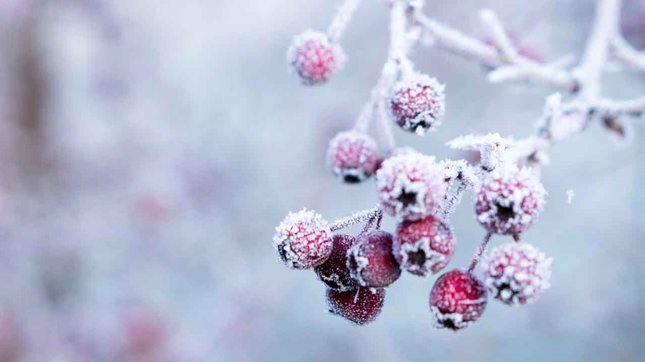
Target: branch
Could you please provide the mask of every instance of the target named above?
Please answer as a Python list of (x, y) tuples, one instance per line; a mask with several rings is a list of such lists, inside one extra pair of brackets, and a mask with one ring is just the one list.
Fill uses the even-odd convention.
[(637, 69), (641, 70), (645, 70), (645, 51), (639, 51), (635, 49), (621, 36), (618, 35), (613, 37), (610, 44), (611, 48), (614, 58), (631, 67)]
[(488, 79), (494, 82), (509, 81), (527, 81), (532, 83), (545, 85), (570, 92), (574, 92), (579, 88), (577, 79), (569, 72), (550, 65), (538, 63), (519, 54), (513, 46), (509, 44), (508, 37), (494, 14), (488, 10), (484, 10), (481, 15), (484, 21), (493, 34), (493, 41), (495, 45), (489, 45), (478, 39), (464, 34), (450, 27), (430, 19), (418, 11), (414, 11), (412, 17), (416, 23), (424, 28), (429, 35), (434, 39), (437, 46), (447, 51), (467, 59), (476, 61), (494, 69)]

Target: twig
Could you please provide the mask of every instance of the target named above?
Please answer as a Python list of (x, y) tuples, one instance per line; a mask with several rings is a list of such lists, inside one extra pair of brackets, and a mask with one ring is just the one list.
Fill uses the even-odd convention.
[(492, 232), (488, 232), (485, 236), (483, 240), (475, 254), (471, 263), (468, 269), (468, 273), (472, 273), (479, 262), (488, 245), (490, 241), (492, 236)]

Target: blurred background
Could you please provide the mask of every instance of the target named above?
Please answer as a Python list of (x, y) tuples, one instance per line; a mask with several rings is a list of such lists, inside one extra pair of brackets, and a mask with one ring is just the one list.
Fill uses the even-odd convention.
[[(294, 35), (309, 27), (325, 30), (339, 1), (131, 0), (0, 0), (0, 361), (409, 361), (413, 360), (498, 361), (636, 361), (645, 353), (645, 264), (643, 206), (645, 202), (645, 127), (636, 126), (630, 143), (618, 142), (598, 126), (556, 147), (542, 177), (549, 194), (546, 210), (525, 239), (554, 257), (552, 287), (535, 304), (515, 309), (492, 301), (480, 322), (457, 334), (432, 328), (427, 296), (436, 277), (424, 279), (405, 274), (389, 291), (379, 320), (361, 329), (326, 313), (323, 286), (310, 271), (293, 271), (283, 267), (270, 243), (274, 228), (287, 212), (308, 206), (331, 220), (376, 204), (374, 184), (343, 185), (323, 167), (328, 139), (352, 125), (379, 72), (387, 51), (387, 10), (381, 1), (365, 0), (341, 43), (350, 57), (345, 70), (323, 87), (305, 88), (286, 70), (285, 51)], [(445, 148), (447, 140), (471, 132), (493, 132), (520, 137), (530, 133), (550, 90), (517, 85), (489, 85), (481, 66), (422, 46), (411, 55), (418, 68), (447, 84), (447, 118), (440, 130), (423, 138), (396, 131), (397, 142), (441, 157), (468, 157)], [(484, 36), (477, 18), (481, 6), (495, 10), (524, 50), (537, 59), (553, 60), (567, 54), (579, 57), (594, 13), (593, 0), (541, 0), (526, 2), (507, 0), (431, 0), (424, 12), (471, 34)], [(459, 244), (450, 267), (465, 267), (484, 233), (474, 218), (471, 196), (467, 196), (452, 221)], [(645, 48), (645, 0), (624, 0), (623, 26), (627, 39), (636, 47)], [(606, 93), (619, 99), (645, 94), (645, 74), (609, 73), (605, 80)], [(567, 190), (575, 191), (573, 202), (567, 203)], [(393, 219), (386, 219), (384, 228), (393, 230)], [(497, 236), (492, 244), (507, 241)]]

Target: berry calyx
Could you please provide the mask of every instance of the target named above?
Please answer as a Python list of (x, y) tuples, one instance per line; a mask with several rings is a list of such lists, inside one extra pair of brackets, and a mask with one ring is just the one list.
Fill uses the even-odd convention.
[(480, 318), (485, 309), (487, 302), (487, 292), (483, 283), (472, 274), (465, 271), (455, 269), (446, 273), (437, 279), (430, 294), (430, 308), (433, 315), (435, 327), (449, 329), (457, 331), (466, 327)]
[(399, 220), (420, 220), (436, 212), (446, 193), (446, 185), (444, 179), (442, 167), (435, 162), (433, 157), (428, 156), (418, 153), (404, 153), (385, 160), (376, 175), (380, 203), (383, 210), (390, 215), (395, 217)]
[(518, 305), (531, 302), (543, 291), (549, 287), (549, 281), (551, 273), (550, 268), (553, 258), (546, 257), (544, 253), (532, 245), (524, 242), (513, 242), (495, 247), (483, 262), (481, 267), (484, 271), (484, 282), (493, 297), (508, 305)]
[(423, 136), (427, 131), (436, 129), (442, 121), (445, 111), (445, 97), (444, 92), (445, 86), (439, 83), (436, 79), (423, 74), (417, 73), (400, 81), (394, 85), (392, 93), (389, 100), (389, 106), (390, 112), (396, 124), (407, 131), (416, 133)]
[(370, 232), (359, 239), (350, 249), (347, 255), (347, 265), (352, 277), (362, 286), (375, 287), (385, 287), (391, 284), (400, 277), (401, 271), (399, 264), (392, 253), (393, 239), (392, 234), (384, 231), (378, 230)]
[(338, 133), (330, 142), (327, 157), (327, 165), (337, 177), (348, 183), (358, 183), (370, 177), (375, 171), (377, 163), (377, 149), (376, 142), (365, 133), (354, 131), (347, 131)]
[(383, 307), (386, 291), (382, 288), (374, 288), (360, 287), (353, 290), (343, 292), (331, 289), (327, 289), (327, 299), (329, 307), (329, 311), (333, 314), (340, 316), (358, 325), (363, 325), (375, 320), (380, 313)]
[(542, 210), (545, 202), (544, 197), (546, 193), (543, 186), (534, 174), (528, 169), (506, 168), (497, 169), (484, 179), (476, 192), (476, 200), (475, 209), (479, 223), (490, 232), (505, 235), (517, 235), (529, 228), (538, 217)]
[(424, 276), (440, 271), (448, 264), (454, 252), (455, 248), (456, 240), (450, 227), (436, 217), (429, 216), (421, 220), (415, 221), (405, 221), (399, 224), (396, 231), (394, 244), (393, 248), (394, 254), (403, 269), (415, 275)]
[(347, 253), (349, 249), (355, 242), (356, 238), (350, 235), (345, 235), (339, 234), (333, 236), (332, 240), (333, 244), (333, 248), (330, 255), (324, 263), (315, 268), (315, 271), (322, 282), (331, 289), (342, 291), (352, 290), (358, 286), (356, 282), (351, 276), (350, 272), (347, 266)]
[(328, 222), (323, 219), (321, 215), (311, 210), (304, 209), (295, 213), (289, 213), (276, 229), (276, 233), (273, 239), (273, 244), (280, 256), (287, 266), (298, 269), (305, 269), (315, 267), (321, 264), (328, 258), (332, 251), (332, 246), (331, 231)]
[(336, 42), (331, 42), (326, 34), (321, 32), (311, 30), (308, 30), (296, 36), (293, 41), (287, 52), (287, 58), (288, 62), (301, 79), (303, 84), (308, 85), (315, 85), (324, 83), (335, 73), (341, 69), (345, 61), (345, 55), (341, 47)]

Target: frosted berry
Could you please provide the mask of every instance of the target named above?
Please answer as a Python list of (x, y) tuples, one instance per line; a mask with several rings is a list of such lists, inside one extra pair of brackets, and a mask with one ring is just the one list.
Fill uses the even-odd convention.
[(430, 294), (430, 308), (433, 314), (435, 327), (451, 329), (455, 331), (466, 327), (480, 318), (485, 309), (487, 301), (487, 292), (483, 283), (472, 274), (461, 270), (453, 270), (446, 273), (437, 279)]
[(333, 138), (330, 143), (327, 155), (327, 162), (328, 166), (337, 177), (348, 183), (358, 183), (368, 178), (375, 172), (377, 161), (377, 147), (375, 141), (370, 137), (364, 133), (355, 131), (347, 131), (340, 133)]
[(423, 135), (429, 130), (434, 130), (441, 124), (445, 111), (445, 104), (444, 85), (440, 84), (437, 80), (426, 75), (417, 73), (398, 82), (394, 85), (392, 93), (389, 100), (389, 109), (394, 121), (403, 129), (407, 131)]
[(337, 234), (333, 236), (333, 249), (331, 254), (326, 261), (315, 269), (316, 272), (321, 281), (329, 288), (341, 291), (346, 291), (354, 289), (358, 286), (354, 279), (351, 277), (349, 269), (347, 267), (347, 253), (349, 249), (355, 242), (355, 237), (348, 235)]
[(435, 162), (433, 157), (428, 156), (418, 153), (407, 153), (391, 157), (385, 160), (376, 175), (380, 205), (386, 213), (400, 220), (419, 220), (435, 213), (446, 192), (442, 167)]
[(338, 291), (331, 289), (327, 289), (327, 299), (329, 307), (329, 311), (334, 314), (342, 317), (358, 325), (364, 325), (374, 320), (380, 313), (384, 303), (385, 294), (385, 289), (381, 288), (374, 288), (360, 287), (356, 289), (344, 292)]
[(535, 247), (524, 242), (513, 242), (495, 247), (483, 262), (482, 267), (484, 271), (484, 282), (493, 297), (509, 305), (515, 305), (524, 304), (531, 301), (544, 290), (549, 287), (551, 258), (546, 257), (544, 253)]
[(415, 221), (403, 221), (397, 228), (393, 247), (394, 253), (402, 268), (415, 275), (424, 276), (437, 272), (444, 268), (449, 262), (454, 252), (456, 241), (453, 235), (451, 228), (434, 216), (429, 216), (421, 220)]
[(492, 173), (484, 180), (476, 192), (476, 212), (479, 223), (491, 232), (506, 235), (517, 235), (529, 228), (538, 217), (542, 210), (545, 202), (544, 197), (546, 192), (538, 179), (527, 169), (503, 168)]
[(328, 258), (332, 251), (332, 245), (331, 232), (328, 223), (318, 214), (311, 210), (304, 209), (295, 213), (289, 213), (287, 217), (282, 221), (276, 229), (276, 233), (273, 239), (273, 243), (283, 261), (290, 267), (298, 269), (305, 269), (315, 267), (321, 264)]
[(326, 34), (311, 30), (307, 30), (301, 34), (296, 36), (288, 50), (287, 55), (288, 62), (300, 77), (304, 85), (314, 85), (324, 83), (335, 73), (342, 68), (345, 60), (345, 55), (341, 47), (336, 43), (330, 41)]
[(391, 234), (385, 231), (377, 230), (369, 233), (361, 237), (350, 249), (347, 255), (347, 265), (353, 278), (362, 286), (375, 287), (385, 287), (391, 284), (399, 278), (401, 271), (399, 264), (393, 254), (392, 251), (393, 238)]

